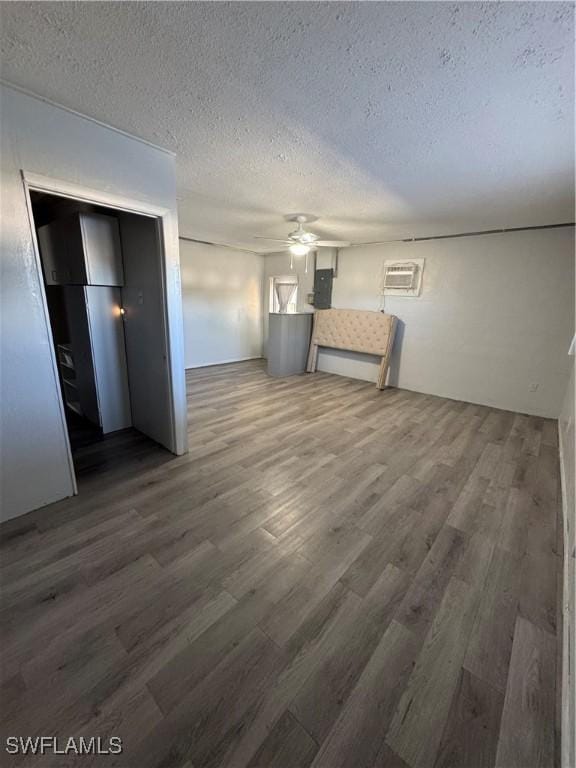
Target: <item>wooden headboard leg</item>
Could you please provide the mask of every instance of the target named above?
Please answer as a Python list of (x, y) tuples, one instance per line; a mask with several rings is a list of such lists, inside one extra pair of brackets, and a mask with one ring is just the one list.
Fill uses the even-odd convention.
[(317, 363), (318, 347), (315, 343), (311, 343), (309, 352), (307, 368), (307, 372), (315, 372)]
[(382, 358), (379, 368), (379, 372), (377, 381), (376, 385), (379, 390), (385, 389), (388, 370), (388, 366), (389, 360), (387, 356)]

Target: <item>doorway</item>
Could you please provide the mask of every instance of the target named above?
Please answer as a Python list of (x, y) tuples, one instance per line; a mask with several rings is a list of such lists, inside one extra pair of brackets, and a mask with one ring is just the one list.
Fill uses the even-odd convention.
[(172, 452), (178, 454), (170, 366), (170, 356), (165, 299), (165, 284), (161, 227), (158, 217), (137, 213), (29, 187), (30, 213), (35, 233), (52, 345), (53, 362), (58, 381), (73, 484), (77, 493), (76, 476), (86, 465), (86, 455), (95, 457), (94, 466), (113, 449), (116, 462), (122, 463), (122, 446), (132, 444), (143, 435)]

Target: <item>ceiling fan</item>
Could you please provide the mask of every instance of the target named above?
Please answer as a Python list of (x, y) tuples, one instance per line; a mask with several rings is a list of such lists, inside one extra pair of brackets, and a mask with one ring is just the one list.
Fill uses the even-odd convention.
[(305, 229), (303, 225), (317, 221), (317, 217), (307, 214), (298, 213), (300, 214), (291, 214), (285, 217), (286, 221), (297, 222), (297, 228), (284, 239), (279, 239), (256, 236), (256, 239), (261, 239), (273, 242), (282, 243), (289, 250), (291, 257), (291, 268), (293, 268), (293, 257), (306, 257), (306, 272), (308, 264), (308, 255), (319, 247), (343, 248), (352, 245), (348, 241), (324, 240), (317, 235)]

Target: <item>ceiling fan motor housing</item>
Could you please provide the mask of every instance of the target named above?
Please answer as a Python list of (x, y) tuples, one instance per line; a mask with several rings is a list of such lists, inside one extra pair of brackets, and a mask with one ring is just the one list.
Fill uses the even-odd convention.
[[(304, 224), (314, 222), (319, 218), (310, 214), (298, 213), (296, 214), (290, 214), (284, 217), (286, 221), (296, 222), (298, 224), (297, 229), (288, 234), (286, 241), (277, 240), (273, 238), (258, 238), (278, 242), (283, 242), (290, 247), (296, 245), (305, 246), (310, 250), (316, 250), (317, 247), (348, 247), (350, 243), (342, 241), (333, 241), (323, 240), (317, 235), (304, 229)], [(296, 254), (292, 251), (292, 255), (304, 255), (304, 251), (300, 254)]]

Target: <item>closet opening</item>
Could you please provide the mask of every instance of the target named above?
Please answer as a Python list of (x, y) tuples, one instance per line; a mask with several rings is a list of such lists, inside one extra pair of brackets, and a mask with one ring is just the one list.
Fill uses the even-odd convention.
[(174, 431), (164, 290), (163, 257), (158, 221), (155, 217), (132, 213), (30, 188), (31, 209), (43, 278), (53, 351), (70, 451), (75, 476), (118, 468), (136, 460), (148, 449), (160, 450), (155, 443), (174, 451)]

